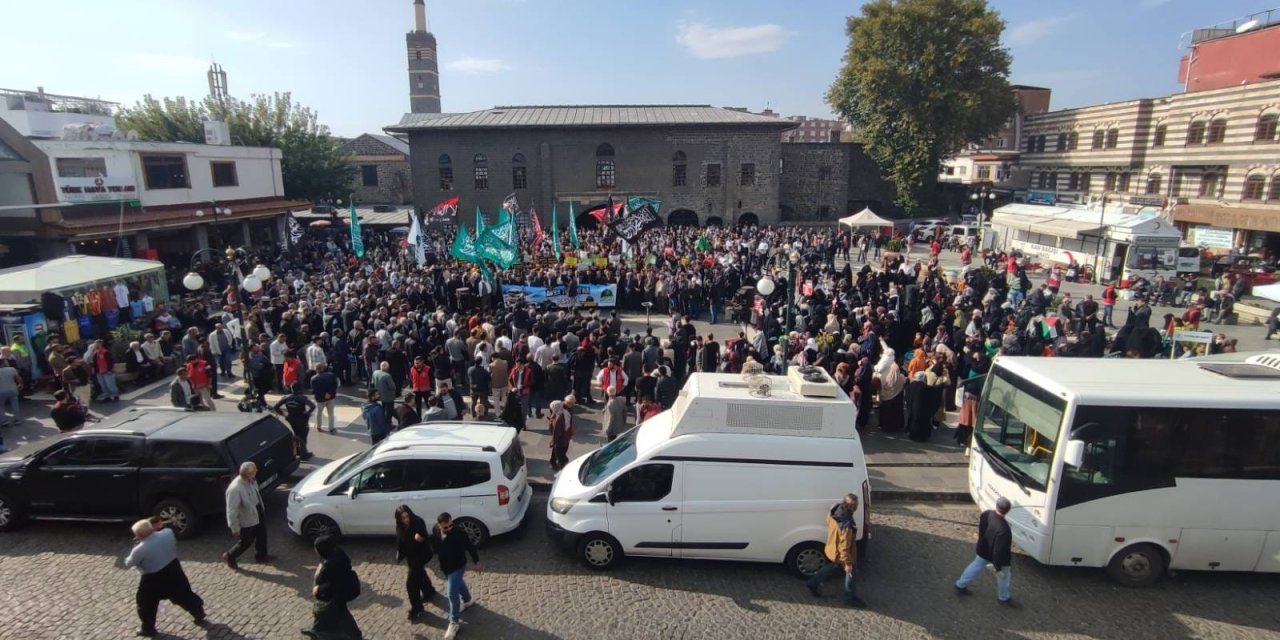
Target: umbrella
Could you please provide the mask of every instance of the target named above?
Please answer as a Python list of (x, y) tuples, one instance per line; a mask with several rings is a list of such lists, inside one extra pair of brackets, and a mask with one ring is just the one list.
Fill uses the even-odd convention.
[(318, 220), (311, 222), (308, 226), (313, 228), (320, 227), (327, 227), (331, 225), (331, 221), (327, 220)]

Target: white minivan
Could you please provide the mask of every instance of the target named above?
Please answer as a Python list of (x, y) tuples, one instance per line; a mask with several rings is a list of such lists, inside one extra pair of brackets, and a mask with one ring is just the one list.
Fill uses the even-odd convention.
[(570, 462), (557, 477), (549, 496), (546, 526), (551, 537), (566, 543), (591, 569), (610, 569), (625, 555), (767, 562), (780, 562), (798, 575), (810, 575), (825, 563), (826, 513), (848, 492), (861, 496), (861, 509), (857, 516), (860, 547), (868, 537), (870, 487), (861, 445), (855, 426), (856, 408), (824, 371), (792, 369), (788, 377), (693, 373), (673, 407), (590, 454)]
[(291, 531), (310, 540), (332, 533), (348, 535), (395, 535), (394, 510), (403, 503), (431, 524), (441, 512), (448, 512), (476, 546), (482, 545), (492, 536), (515, 530), (526, 515), (532, 497), (527, 478), (526, 461), (514, 429), (504, 425), (457, 422), (435, 422), (401, 429), (368, 450), (334, 461), (312, 472), (290, 492), (286, 517)]

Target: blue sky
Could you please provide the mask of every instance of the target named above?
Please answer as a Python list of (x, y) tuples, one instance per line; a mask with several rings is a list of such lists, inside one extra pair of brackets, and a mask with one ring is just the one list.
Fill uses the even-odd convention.
[[(856, 12), (860, 3), (829, 0), (428, 0), (428, 19), (440, 45), (442, 99), (445, 111), (468, 111), (506, 104), (682, 103), (771, 108), (786, 115), (829, 116), (823, 96), (838, 69), (846, 43), (843, 18)], [(144, 94), (201, 96), (207, 93), (205, 71), (213, 57), (227, 70), (232, 95), (288, 90), (340, 136), (379, 131), (409, 108), (404, 33), (412, 28), (412, 0), (113, 0), (108, 4), (83, 0), (6, 3), (6, 54), (0, 57), (0, 86), (97, 97), (131, 104)], [(1012, 82), (1052, 87), (1054, 109), (1174, 93), (1182, 33), (1267, 8), (1272, 0), (1072, 0), (993, 0), (1007, 23), (1004, 41), (1014, 55)]]

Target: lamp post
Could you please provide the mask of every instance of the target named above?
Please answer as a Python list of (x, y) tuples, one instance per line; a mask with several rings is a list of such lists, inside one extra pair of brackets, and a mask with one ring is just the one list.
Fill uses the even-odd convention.
[[(219, 224), (218, 215), (224, 215), (229, 216), (233, 213), (229, 208), (223, 207), (219, 207), (216, 201), (210, 201), (210, 210), (213, 216), (213, 222), (216, 244), (221, 244), (221, 234), (218, 226)], [(194, 215), (201, 218), (206, 215), (205, 209), (197, 209)]]
[(1104, 191), (1102, 195), (1099, 217), (1098, 239), (1095, 253), (1093, 269), (1093, 279), (1095, 283), (1102, 283), (1102, 278), (1099, 272), (1100, 264), (1100, 259), (1104, 246), (1106, 225), (1105, 220), (1106, 205), (1109, 196), (1114, 194), (1119, 196), (1120, 192)]
[[(269, 268), (262, 264), (255, 265), (248, 275), (242, 275), (238, 268), (240, 264), (248, 264), (250, 255), (245, 247), (234, 248), (229, 246), (223, 251), (227, 261), (228, 273), (232, 282), (238, 282), (238, 288), (252, 294), (258, 293), (272, 277)], [(241, 359), (244, 376), (248, 377), (247, 364), (250, 347), (246, 330), (246, 304), (237, 290), (236, 300), (239, 319), (239, 335), (241, 343)], [(197, 259), (205, 252), (212, 252), (212, 249), (201, 249), (193, 253), (190, 262), (190, 271), (182, 280), (183, 286), (193, 292), (199, 291), (205, 287), (204, 278), (194, 270)]]
[(978, 205), (978, 226), (980, 230), (984, 223), (986, 215), (986, 209), (988, 201), (993, 204), (996, 198), (996, 194), (991, 186), (984, 185), (970, 195), (970, 199)]
[[(796, 250), (792, 248), (786, 256), (788, 264), (788, 287), (786, 309), (786, 320), (784, 333), (779, 342), (783, 347), (783, 372), (785, 376), (789, 361), (789, 337), (793, 329), (794, 321), (795, 292), (797, 287), (796, 270), (801, 261), (801, 254)], [(776, 291), (776, 283), (772, 277), (766, 276), (758, 281), (756, 287), (758, 293), (762, 296), (767, 298)]]

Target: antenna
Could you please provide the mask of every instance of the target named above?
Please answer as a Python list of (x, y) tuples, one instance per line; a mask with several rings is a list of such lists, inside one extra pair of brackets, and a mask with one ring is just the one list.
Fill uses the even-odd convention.
[(219, 105), (221, 109), (220, 117), (225, 118), (228, 98), (227, 81), (227, 74), (216, 62), (211, 64), (209, 71), (207, 73), (209, 88), (209, 94)]

